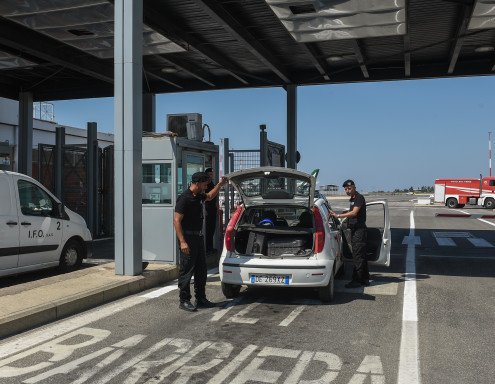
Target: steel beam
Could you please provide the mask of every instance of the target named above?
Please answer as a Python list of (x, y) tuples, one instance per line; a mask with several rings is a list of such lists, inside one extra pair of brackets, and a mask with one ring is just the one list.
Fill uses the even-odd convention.
[(33, 142), (33, 94), (30, 92), (22, 92), (19, 94), (18, 141), (18, 149), (17, 153), (18, 159), (18, 172), (31, 176), (32, 174), (32, 164)]
[(142, 174), (142, 51), (143, 27), (142, 22), (143, 2), (138, 0), (115, 1), (115, 29), (114, 60), (115, 88), (114, 95), (115, 147), (114, 151), (115, 167), (115, 271), (117, 275), (136, 275), (142, 273), (142, 194), (141, 190)]
[(369, 80), (369, 74), (363, 58), (362, 51), (360, 46), (357, 40), (351, 40), (356, 58), (358, 62), (364, 77)]
[(224, 70), (243, 84), (245, 85), (249, 85), (249, 83), (242, 74), (245, 71), (235, 63), (228, 59), (210, 46), (201, 41), (190, 34), (186, 34), (183, 28), (174, 24), (174, 22), (162, 14), (153, 10), (150, 4), (146, 4), (144, 11), (144, 23), (157, 32), (166, 37), (175, 43), (181, 46), (185, 46), (189, 49), (193, 49), (209, 60), (219, 65)]
[(474, 7), (474, 5), (461, 5), (462, 9), (461, 14), (461, 19), (459, 27), (457, 31), (455, 42), (451, 50), (450, 57), (450, 62), (448, 70), (448, 75), (453, 74), (457, 62), (459, 57), (462, 46), (464, 42), (465, 36), (467, 29)]
[(278, 60), (260, 43), (258, 39), (254, 38), (241, 24), (216, 1), (212, 0), (197, 0), (196, 3), (213, 19), (222, 27), (230, 33), (235, 39), (244, 44), (247, 49), (259, 60), (280, 78), (283, 82), (287, 84), (291, 83), (290, 76)]
[(292, 84), (286, 87), (287, 95), (287, 168), (297, 169), (297, 102), (297, 86)]
[(315, 67), (325, 80), (331, 80), (326, 69), (327, 67), (327, 63), (319, 58), (320, 56), (317, 51), (315, 47), (310, 44), (300, 44), (300, 45), (307, 53), (310, 59)]
[[(230, 165), (229, 160), (230, 159), (229, 154), (229, 138), (223, 138), (223, 175), (227, 175), (230, 171), (229, 170)], [(230, 184), (226, 184), (224, 188), (224, 221), (225, 227), (229, 223), (230, 217), (230, 206), (229, 201), (230, 199), (229, 194), (230, 188)]]
[(59, 41), (44, 35), (5, 18), (0, 17), (0, 44), (46, 61), (51, 62), (83, 74), (109, 83), (113, 83), (112, 69), (103, 62), (89, 55), (78, 49), (74, 48)]

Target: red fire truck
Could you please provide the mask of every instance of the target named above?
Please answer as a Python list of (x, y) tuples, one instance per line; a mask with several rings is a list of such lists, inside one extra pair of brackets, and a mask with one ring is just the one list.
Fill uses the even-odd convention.
[(485, 177), (481, 178), (460, 178), (436, 179), (434, 189), (434, 201), (443, 203), (450, 208), (463, 208), (466, 204), (473, 205), (481, 205), (489, 209), (495, 209), (495, 177)]

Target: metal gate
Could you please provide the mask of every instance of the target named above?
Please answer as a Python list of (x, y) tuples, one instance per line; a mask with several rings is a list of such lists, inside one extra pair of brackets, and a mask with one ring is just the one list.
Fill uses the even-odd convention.
[[(87, 176), (88, 163), (87, 158), (88, 152), (86, 146), (64, 145), (63, 150), (62, 201), (68, 208), (82, 216), (88, 224), (88, 193)], [(98, 148), (97, 157), (97, 185), (96, 207), (93, 207), (96, 219), (94, 237), (113, 236), (114, 230), (114, 210), (113, 203), (114, 199), (113, 174), (113, 145), (104, 149)], [(37, 175), (33, 171), (33, 176), (55, 195), (55, 159), (56, 145), (38, 144), (38, 158)]]

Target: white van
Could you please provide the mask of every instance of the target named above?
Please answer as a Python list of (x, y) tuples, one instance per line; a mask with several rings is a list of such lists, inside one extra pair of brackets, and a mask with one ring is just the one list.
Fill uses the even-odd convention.
[(91, 244), (92, 238), (84, 219), (79, 215), (68, 209), (42, 185), (31, 177), (17, 173), (5, 171), (0, 171), (0, 276), (8, 275), (57, 266), (64, 272), (73, 270), (80, 266), (83, 259), (90, 256), (92, 248)]

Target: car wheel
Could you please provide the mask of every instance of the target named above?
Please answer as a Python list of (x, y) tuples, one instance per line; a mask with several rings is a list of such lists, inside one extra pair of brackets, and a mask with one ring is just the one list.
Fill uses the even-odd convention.
[(448, 198), (446, 202), (447, 207), (452, 208), (456, 208), (458, 204), (458, 202), (456, 198)]
[(224, 283), (222, 281), (221, 285), (222, 291), (225, 297), (231, 299), (229, 298), (234, 298), (238, 296), (240, 292), (241, 288), (241, 286), (240, 285), (236, 285)]
[(495, 207), (495, 200), (491, 198), (487, 198), (484, 203), (484, 207), (488, 209), (494, 209)]
[(59, 263), (59, 267), (62, 272), (69, 272), (74, 270), (81, 266), (83, 257), (83, 252), (81, 244), (75, 240), (69, 240), (65, 245), (62, 251)]
[(323, 287), (319, 288), (319, 299), (323, 302), (330, 302), (333, 300), (334, 296), (334, 272), (332, 269), (332, 271), (328, 285)]

